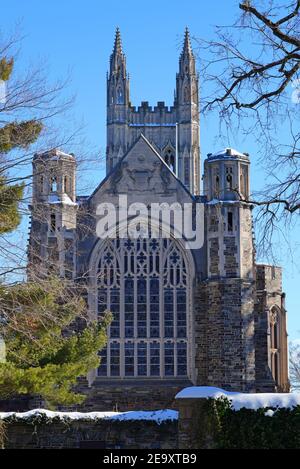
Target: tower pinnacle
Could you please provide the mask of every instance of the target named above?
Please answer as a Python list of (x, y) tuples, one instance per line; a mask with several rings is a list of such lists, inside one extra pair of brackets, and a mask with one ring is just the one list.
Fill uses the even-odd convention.
[(115, 74), (122, 76), (123, 79), (126, 79), (126, 60), (125, 55), (123, 52), (121, 36), (119, 27), (116, 28), (113, 50), (113, 51), (110, 57), (110, 74), (111, 76)]
[(182, 54), (183, 56), (186, 55), (193, 54), (192, 51), (191, 43), (190, 39), (190, 35), (188, 27), (186, 27), (185, 32), (184, 42)]
[(119, 27), (117, 27), (116, 30), (115, 36), (114, 49), (113, 53), (116, 54), (121, 54), (123, 53), (122, 48), (122, 43), (120, 31)]
[(193, 75), (196, 73), (195, 70), (195, 60), (192, 48), (189, 30), (186, 26), (185, 32), (182, 51), (180, 55), (180, 59), (179, 62), (180, 64), (179, 69), (179, 73), (183, 76), (187, 74), (189, 75)]

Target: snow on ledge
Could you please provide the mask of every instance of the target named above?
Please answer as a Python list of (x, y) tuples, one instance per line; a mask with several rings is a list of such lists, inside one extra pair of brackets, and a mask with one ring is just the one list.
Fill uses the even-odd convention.
[(40, 419), (44, 418), (51, 419), (58, 419), (62, 421), (67, 421), (71, 420), (74, 421), (78, 420), (87, 421), (107, 420), (126, 421), (151, 421), (155, 422), (159, 425), (164, 422), (178, 420), (178, 412), (173, 410), (145, 411), (134, 411), (121, 413), (119, 412), (93, 412), (89, 413), (73, 412), (64, 412), (52, 411), (44, 409), (36, 409), (24, 413), (12, 412), (0, 412), (0, 420), (12, 419), (16, 421), (22, 421)]
[(235, 392), (228, 392), (218, 388), (210, 387), (191, 387), (183, 390), (176, 396), (176, 399), (207, 399), (212, 398), (216, 399), (224, 397), (228, 398), (231, 402), (233, 409), (237, 411), (243, 408), (256, 410), (260, 408), (293, 408), (300, 405), (300, 393), (281, 394), (277, 393), (255, 394), (247, 394)]

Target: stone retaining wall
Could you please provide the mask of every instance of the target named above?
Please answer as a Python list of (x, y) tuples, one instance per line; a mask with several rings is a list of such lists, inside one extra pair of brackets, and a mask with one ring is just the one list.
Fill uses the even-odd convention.
[(91, 422), (77, 421), (66, 423), (62, 422), (42, 423), (28, 423), (14, 422), (6, 424), (6, 439), (4, 445), (6, 449), (62, 449), (66, 448), (97, 449), (176, 449), (178, 446), (178, 426), (177, 421), (170, 421), (160, 424), (160, 425), (152, 421), (129, 421), (123, 422), (118, 421), (102, 420), (104, 421)]

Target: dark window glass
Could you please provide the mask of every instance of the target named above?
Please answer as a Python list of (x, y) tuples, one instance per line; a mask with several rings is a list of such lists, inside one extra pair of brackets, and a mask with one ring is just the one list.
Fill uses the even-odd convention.
[(165, 370), (165, 375), (168, 376), (173, 376), (174, 374), (174, 344), (170, 344), (166, 343), (164, 347)]
[(151, 343), (153, 344), (150, 344), (150, 375), (155, 377), (156, 376), (160, 376), (160, 345), (155, 343)]
[(138, 363), (138, 376), (147, 376), (147, 344), (141, 343), (139, 343), (138, 346), (137, 365)]
[(101, 376), (107, 376), (107, 347), (105, 347), (105, 348), (101, 350), (100, 355), (99, 353), (101, 360), (100, 365), (98, 369), (98, 375)]
[(187, 344), (185, 343), (181, 343), (177, 344), (177, 372), (178, 376), (186, 376), (187, 374)]
[(125, 376), (132, 377), (134, 376), (134, 344), (132, 343), (126, 343), (125, 346)]
[(53, 232), (57, 231), (56, 230), (56, 216), (55, 214), (51, 214), (50, 219), (50, 230)]
[(232, 212), (228, 212), (228, 231), (231, 232), (233, 231), (233, 214)]
[(110, 346), (110, 362), (111, 376), (115, 377), (120, 375), (120, 344), (116, 344), (112, 343)]

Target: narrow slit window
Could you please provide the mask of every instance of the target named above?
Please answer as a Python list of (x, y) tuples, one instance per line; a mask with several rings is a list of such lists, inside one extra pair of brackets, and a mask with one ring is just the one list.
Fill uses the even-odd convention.
[(229, 232), (233, 232), (233, 214), (232, 212), (228, 212), (228, 230)]
[(68, 182), (68, 177), (66, 176), (64, 176), (64, 192), (67, 193), (69, 189)]
[(226, 187), (229, 191), (233, 189), (233, 171), (232, 167), (227, 167), (226, 170)]
[(50, 228), (51, 232), (55, 232), (56, 230), (56, 216), (55, 214), (51, 214), (50, 219)]
[(40, 192), (43, 193), (44, 191), (44, 178), (41, 174), (40, 179)]
[(51, 177), (51, 192), (57, 192), (57, 178), (54, 176), (55, 177)]

